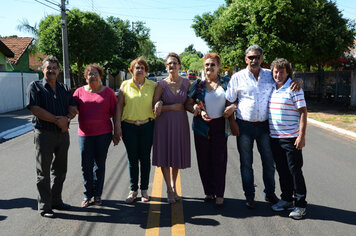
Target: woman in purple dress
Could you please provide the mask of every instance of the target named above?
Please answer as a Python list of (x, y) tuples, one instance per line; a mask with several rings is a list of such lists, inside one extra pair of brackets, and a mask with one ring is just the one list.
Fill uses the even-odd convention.
[(153, 150), (152, 164), (161, 168), (167, 188), (167, 202), (173, 203), (181, 199), (176, 190), (176, 181), (179, 169), (190, 168), (190, 134), (188, 120), (184, 105), (187, 99), (187, 91), (190, 85), (189, 80), (181, 77), (178, 74), (181, 63), (179, 56), (174, 53), (170, 53), (166, 58), (165, 63), (169, 76), (159, 82), (156, 87), (153, 101), (156, 118), (154, 131)]

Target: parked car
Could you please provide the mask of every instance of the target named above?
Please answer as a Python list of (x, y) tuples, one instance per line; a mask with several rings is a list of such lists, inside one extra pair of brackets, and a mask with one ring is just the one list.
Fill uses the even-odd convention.
[(189, 73), (188, 76), (189, 79), (194, 80), (197, 78), (195, 73)]
[(157, 79), (155, 74), (151, 73), (149, 75), (148, 73), (147, 79), (149, 79), (155, 82), (157, 82)]
[(184, 71), (183, 71), (179, 74), (182, 76), (186, 76), (186, 72)]

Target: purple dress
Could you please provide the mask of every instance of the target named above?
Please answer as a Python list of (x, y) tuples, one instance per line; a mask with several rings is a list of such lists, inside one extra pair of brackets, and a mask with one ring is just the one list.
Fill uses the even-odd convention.
[[(153, 149), (152, 164), (159, 167), (172, 167), (182, 169), (190, 167), (191, 158), (190, 147), (190, 133), (188, 119), (186, 111), (172, 111), (162, 112), (156, 119), (154, 129)], [(188, 79), (183, 79), (182, 84), (176, 95), (169, 88), (164, 80), (160, 80), (159, 84), (163, 89), (163, 91), (161, 99), (164, 105), (178, 104), (176, 103), (184, 104), (187, 98), (187, 88)]]

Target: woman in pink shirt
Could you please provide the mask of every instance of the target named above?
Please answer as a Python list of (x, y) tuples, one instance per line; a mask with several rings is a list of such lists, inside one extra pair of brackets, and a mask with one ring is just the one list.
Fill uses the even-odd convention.
[[(84, 76), (86, 79), (87, 84), (77, 89), (73, 95), (77, 103), (79, 114), (78, 140), (81, 156), (82, 175), (85, 189), (83, 202), (81, 204), (82, 207), (88, 207), (92, 202), (96, 205), (102, 205), (101, 197), (104, 183), (105, 173), (105, 166), (108, 149), (112, 139), (115, 146), (119, 141), (119, 135), (115, 132), (117, 124), (116, 119), (116, 109), (117, 99), (113, 90), (101, 84), (101, 79), (104, 73), (103, 69), (98, 64), (90, 64), (85, 69)], [(113, 128), (114, 123), (114, 138), (112, 133)], [(94, 202), (90, 201), (94, 196)]]

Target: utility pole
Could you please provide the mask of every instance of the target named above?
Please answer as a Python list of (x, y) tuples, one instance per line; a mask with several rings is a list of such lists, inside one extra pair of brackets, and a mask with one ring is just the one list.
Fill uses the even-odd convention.
[(63, 61), (63, 65), (64, 83), (70, 88), (71, 88), (70, 79), (69, 66), (68, 47), (67, 27), (66, 22), (66, 13), (65, 0), (61, 0), (61, 25), (62, 37), (62, 41)]

